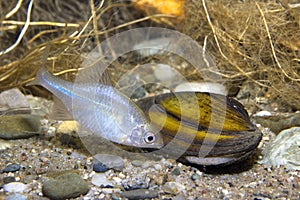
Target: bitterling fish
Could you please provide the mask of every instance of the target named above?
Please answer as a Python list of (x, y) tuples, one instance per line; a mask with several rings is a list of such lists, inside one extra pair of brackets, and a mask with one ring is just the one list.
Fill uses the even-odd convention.
[(144, 148), (161, 148), (163, 145), (163, 140), (160, 134), (153, 131), (147, 118), (141, 109), (132, 101), (126, 96), (111, 86), (100, 83), (74, 83), (59, 78), (51, 74), (43, 67), (38, 73), (34, 81), (28, 84), (31, 85), (41, 85), (52, 93), (61, 100), (64, 105), (73, 118), (90, 131), (110, 141), (123, 145)]

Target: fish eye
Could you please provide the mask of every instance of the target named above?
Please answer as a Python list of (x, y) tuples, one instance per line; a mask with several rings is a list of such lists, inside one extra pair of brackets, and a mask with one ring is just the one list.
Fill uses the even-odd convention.
[(154, 133), (150, 132), (148, 132), (144, 138), (145, 142), (149, 144), (150, 144), (154, 142), (156, 138)]

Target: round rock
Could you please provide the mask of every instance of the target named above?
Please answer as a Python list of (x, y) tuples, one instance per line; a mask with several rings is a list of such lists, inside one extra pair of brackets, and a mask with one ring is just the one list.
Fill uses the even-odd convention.
[(6, 184), (13, 182), (17, 182), (16, 181), (15, 177), (9, 176), (8, 177), (4, 177), (3, 179), (3, 183)]
[(94, 174), (92, 178), (92, 184), (99, 187), (107, 188), (111, 188), (113, 187), (113, 183), (107, 179), (106, 175), (104, 173), (100, 173), (98, 174)]
[(26, 191), (27, 187), (24, 183), (18, 182), (13, 182), (3, 185), (3, 187), (4, 191), (9, 192), (21, 193), (24, 192), (25, 189)]
[(15, 193), (16, 194), (12, 194), (8, 196), (6, 196), (5, 200), (26, 200), (27, 198), (27, 197), (21, 194)]
[(10, 164), (6, 166), (3, 170), (3, 172), (7, 173), (10, 172), (15, 172), (20, 170), (20, 165), (18, 164)]
[(51, 199), (57, 200), (61, 200), (71, 198), (75, 198), (85, 194), (89, 191), (89, 189), (88, 185), (78, 174), (74, 173), (68, 173), (56, 177), (56, 178), (48, 180), (43, 184), (42, 189), (43, 195)]
[(122, 170), (124, 166), (124, 161), (120, 156), (105, 154), (96, 154), (94, 157), (95, 162), (99, 162), (106, 166), (110, 169)]
[(277, 167), (281, 165), (285, 166), (288, 169), (296, 170), (300, 170), (300, 158), (299, 154), (300, 140), (300, 127), (292, 127), (294, 128), (287, 129), (280, 132), (275, 139), (270, 147), (265, 154), (265, 156), (261, 163), (264, 163), (270, 166), (274, 166)]
[(95, 161), (97, 162), (93, 163), (93, 171), (98, 172), (106, 172), (108, 169), (106, 165), (100, 162)]
[(17, 115), (13, 115), (1, 116), (0, 121), (0, 138), (9, 140), (12, 139), (26, 139), (34, 136), (39, 134), (40, 132), (40, 116), (28, 114), (19, 114)]
[(175, 182), (166, 182), (163, 186), (162, 188), (165, 193), (172, 194), (176, 195), (185, 190), (185, 186), (182, 185), (182, 184)]
[(162, 82), (170, 81), (176, 78), (178, 74), (178, 72), (177, 72), (170, 66), (166, 64), (157, 64), (157, 65), (154, 70), (154, 74), (157, 79)]
[(133, 190), (125, 191), (121, 193), (121, 197), (126, 198), (132, 200), (149, 199), (158, 198), (158, 191), (156, 190), (140, 189), (135, 189), (137, 190)]

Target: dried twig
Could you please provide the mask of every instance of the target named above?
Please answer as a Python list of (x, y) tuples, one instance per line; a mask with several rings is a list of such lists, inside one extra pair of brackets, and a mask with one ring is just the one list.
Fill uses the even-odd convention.
[(66, 23), (58, 22), (42, 21), (36, 21), (26, 22), (20, 21), (9, 20), (5, 20), (1, 22), (4, 25), (26, 25), (24, 24), (28, 23), (29, 26), (49, 26), (66, 27), (74, 27), (76, 28), (80, 26), (80, 24), (76, 23)]
[(16, 13), (17, 13), (20, 8), (22, 4), (23, 0), (19, 0), (16, 5), (10, 12), (5, 15), (5, 19), (7, 19), (14, 15)]
[(284, 70), (279, 61), (277, 57), (275, 49), (273, 44), (272, 39), (267, 22), (266, 21), (264, 14), (258, 3), (256, 1), (256, 5), (262, 17), (264, 24), (268, 37), (270, 45), (272, 52), (273, 57), (277, 65), (284, 75), (288, 78), (293, 81), (300, 81), (300, 79), (294, 78), (289, 76), (285, 70)]
[(18, 45), (21, 41), (25, 34), (30, 24), (30, 20), (32, 7), (34, 2), (34, 0), (31, 0), (29, 3), (27, 12), (27, 16), (26, 21), (23, 28), (20, 33), (18, 38), (17, 39), (15, 43), (5, 50), (4, 51), (0, 51), (0, 56), (2, 56), (2, 55), (7, 53), (11, 51), (18, 46)]
[(216, 44), (220, 53), (225, 60), (226, 60), (239, 71), (248, 78), (259, 85), (265, 87), (267, 87), (267, 85), (263, 84), (256, 80), (255, 80), (250, 76), (243, 70), (237, 65), (230, 60), (223, 52), (218, 40), (217, 34), (215, 29), (211, 21), (210, 16), (208, 10), (206, 6), (206, 4), (205, 0), (202, 0), (202, 4), (207, 18), (207, 20), (210, 26), (213, 33)]

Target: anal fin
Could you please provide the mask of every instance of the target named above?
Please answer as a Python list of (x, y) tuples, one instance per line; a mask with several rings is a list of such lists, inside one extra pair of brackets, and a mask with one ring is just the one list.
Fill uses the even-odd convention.
[(52, 111), (49, 115), (50, 120), (51, 119), (65, 121), (70, 120), (74, 120), (72, 116), (69, 112), (66, 107), (60, 99), (59, 99), (55, 96), (53, 96), (54, 105), (53, 106)]

